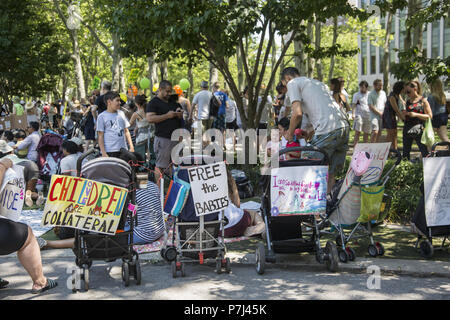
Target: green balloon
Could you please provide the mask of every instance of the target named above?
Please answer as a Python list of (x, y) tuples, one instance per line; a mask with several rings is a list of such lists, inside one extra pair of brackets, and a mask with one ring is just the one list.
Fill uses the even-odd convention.
[(179, 83), (180, 86), (183, 91), (188, 89), (190, 86), (190, 84), (188, 80), (184, 78), (185, 79), (181, 79)]
[(145, 77), (140, 80), (140, 88), (145, 90), (146, 89), (150, 87), (150, 80), (147, 78)]

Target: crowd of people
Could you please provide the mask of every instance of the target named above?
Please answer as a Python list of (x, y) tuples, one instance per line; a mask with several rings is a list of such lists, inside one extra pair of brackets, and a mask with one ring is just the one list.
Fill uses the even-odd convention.
[[(201, 81), (200, 91), (195, 94), (191, 102), (180, 88), (163, 79), (150, 100), (143, 94), (127, 97), (126, 102), (119, 93), (112, 90), (110, 81), (102, 81), (100, 90), (96, 90), (85, 100), (80, 101), (73, 99), (64, 106), (61, 100), (55, 103), (28, 102), (15, 99), (12, 108), (2, 107), (2, 117), (10, 114), (21, 116), (25, 113), (35, 115), (37, 121), (30, 121), (27, 130), (4, 130), (0, 142), (0, 182), (6, 170), (14, 164), (23, 165), (26, 184), (26, 205), (31, 206), (35, 200), (37, 205), (44, 203), (44, 195), (36, 190), (39, 175), (37, 147), (43, 130), (48, 130), (63, 137), (62, 149), (63, 157), (58, 165), (58, 174), (76, 176), (78, 158), (91, 147), (97, 147), (102, 157), (120, 157), (123, 148), (133, 153), (155, 170), (155, 181), (148, 181), (147, 188), (137, 191), (138, 218), (141, 222), (134, 232), (136, 243), (142, 244), (154, 241), (163, 236), (164, 224), (159, 191), (159, 178), (162, 172), (170, 169), (173, 160), (171, 156), (172, 150), (179, 141), (172, 141), (172, 134), (175, 130), (184, 128), (190, 131), (200, 125), (203, 131), (213, 128), (223, 132), (227, 129), (245, 128), (236, 103), (226, 89), (221, 89), (220, 84)], [(330, 159), (328, 189), (329, 193), (335, 182), (334, 177), (344, 164), (349, 145), (349, 135), (352, 128), (355, 132), (354, 146), (359, 142), (361, 133), (364, 142), (381, 142), (383, 129), (387, 130), (386, 140), (391, 142), (393, 148), (398, 149), (397, 132), (398, 122), (403, 121), (403, 156), (409, 160), (412, 144), (416, 142), (423, 157), (427, 156), (429, 149), (420, 142), (425, 122), (429, 119), (441, 140), (449, 141), (447, 132), (448, 112), (442, 83), (438, 78), (430, 84), (431, 93), (426, 98), (418, 81), (396, 82), (388, 96), (382, 89), (382, 80), (375, 80), (371, 92), (366, 81), (359, 82), (359, 91), (354, 94), (351, 103), (342, 78), (331, 79), (329, 86), (318, 80), (301, 76), (297, 68), (289, 67), (282, 71), (280, 83), (276, 86), (277, 96), (272, 98), (268, 93), (265, 103), (260, 96), (257, 103), (263, 107), (257, 130), (279, 128), (280, 141), (270, 141), (273, 150), (308, 145), (319, 147), (325, 151)], [(56, 228), (59, 241), (46, 241), (40, 238), (35, 239), (30, 228), (23, 224), (0, 217), (0, 256), (17, 251), (21, 262), (33, 280), (33, 292), (37, 293), (55, 287), (57, 282), (43, 277), (39, 248), (74, 248), (74, 231), (69, 228)], [(264, 223), (257, 213), (240, 209), (240, 200), (235, 185), (229, 175), (230, 206), (225, 212), (228, 222), (225, 232), (227, 236), (235, 236), (261, 234), (264, 230)], [(244, 89), (241, 97), (244, 102), (244, 110), (248, 116), (248, 88)], [(291, 152), (283, 156), (284, 161), (299, 158), (301, 152)], [(6, 286), (5, 281), (0, 279), (0, 287)]]

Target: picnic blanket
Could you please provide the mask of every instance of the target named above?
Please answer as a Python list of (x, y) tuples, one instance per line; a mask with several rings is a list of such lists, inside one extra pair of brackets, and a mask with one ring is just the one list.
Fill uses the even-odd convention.
[(38, 210), (23, 210), (18, 221), (19, 222), (26, 224), (32, 228), (34, 236), (38, 237), (42, 235), (52, 229), (52, 227), (41, 227), (41, 223), (43, 212), (44, 211)]

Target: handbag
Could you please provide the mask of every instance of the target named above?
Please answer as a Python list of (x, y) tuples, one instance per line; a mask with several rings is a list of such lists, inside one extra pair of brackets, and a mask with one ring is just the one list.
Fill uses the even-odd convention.
[(433, 145), (435, 141), (434, 132), (432, 125), (431, 119), (430, 118), (426, 121), (423, 135), (422, 133), (421, 143), (431, 148)]
[(413, 139), (421, 136), (423, 132), (423, 128), (424, 128), (422, 124), (416, 124), (408, 130), (407, 129), (407, 133), (406, 133), (408, 137), (413, 138)]

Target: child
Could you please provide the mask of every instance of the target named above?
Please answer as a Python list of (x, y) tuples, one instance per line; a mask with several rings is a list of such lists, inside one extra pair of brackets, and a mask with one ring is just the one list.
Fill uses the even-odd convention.
[(107, 105), (107, 109), (98, 116), (97, 121), (97, 129), (99, 146), (103, 157), (120, 157), (120, 150), (123, 148), (128, 150), (127, 143), (129, 147), (129, 151), (134, 152), (134, 148), (129, 130), (128, 129), (130, 125), (123, 111), (120, 110), (120, 97), (118, 93), (111, 91), (104, 95), (104, 100)]
[[(290, 121), (288, 118), (282, 118), (279, 122), (278, 126), (281, 137), (280, 150), (287, 148), (305, 146), (306, 142), (304, 138), (305, 135), (303, 130), (297, 128), (294, 133), (294, 140), (290, 142), (286, 139), (288, 132)], [(299, 159), (301, 155), (300, 152), (290, 152), (283, 155), (280, 160), (284, 160)], [(298, 141), (301, 140), (301, 143)]]
[[(26, 137), (26, 135), (24, 131), (22, 130), (20, 130), (15, 133), (15, 137), (17, 142), (16, 145), (19, 146), (23, 141)], [(16, 152), (18, 157), (21, 158), (26, 158), (26, 157), (28, 153), (28, 148), (24, 148), (26, 149), (18, 150), (17, 148)]]

